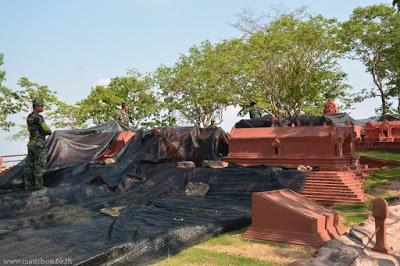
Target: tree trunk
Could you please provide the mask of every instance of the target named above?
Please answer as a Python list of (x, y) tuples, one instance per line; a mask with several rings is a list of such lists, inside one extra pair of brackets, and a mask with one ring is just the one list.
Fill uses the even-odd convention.
[(371, 71), (373, 78), (374, 83), (377, 87), (380, 93), (381, 100), (382, 106), (382, 117), (385, 118), (387, 114), (388, 110), (387, 109), (386, 95), (385, 95), (383, 86), (382, 82), (378, 76), (376, 72), (375, 64), (374, 62)]
[(398, 93), (398, 100), (397, 111), (397, 115), (400, 115), (400, 90)]
[(385, 118), (387, 114), (387, 105), (385, 96), (382, 92), (381, 94), (381, 98), (382, 108), (382, 117)]

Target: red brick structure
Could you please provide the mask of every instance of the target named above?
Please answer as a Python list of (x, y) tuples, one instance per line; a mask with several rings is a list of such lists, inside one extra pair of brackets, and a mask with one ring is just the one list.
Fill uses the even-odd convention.
[(345, 232), (344, 226), (340, 224), (338, 214), (329, 209), (317, 204), (303, 196), (290, 190), (277, 190), (275, 191), (253, 193), (252, 204), (252, 223), (248, 230), (244, 233), (244, 237), (253, 239), (275, 241), (306, 245), (310, 245), (314, 247), (320, 247), (327, 241), (336, 238)]
[(351, 126), (338, 127), (334, 126), (314, 126), (310, 127), (285, 127), (241, 128), (233, 128), (230, 134), (229, 143), (229, 155), (223, 159), (244, 166), (259, 165), (282, 166), (296, 169), (298, 165), (306, 165), (323, 170), (346, 170), (358, 168), (358, 160), (352, 154), (355, 137), (354, 128)]
[(339, 113), (339, 108), (338, 108), (336, 103), (332, 100), (334, 99), (328, 99), (324, 107), (323, 114), (324, 115), (330, 115), (334, 114)]
[(0, 156), (0, 175), (4, 174), (5, 173), (11, 169), (11, 166), (6, 167), (4, 166), (3, 165), (4, 160), (2, 156)]
[(376, 150), (394, 152), (400, 151), (400, 121), (385, 121), (375, 122), (371, 121), (364, 125), (361, 144), (359, 145), (358, 149), (363, 150)]
[(400, 142), (400, 121), (391, 121), (373, 122), (371, 121), (366, 124), (364, 129), (365, 135), (364, 140), (366, 143), (379, 142)]
[(300, 165), (311, 166), (315, 171), (308, 173), (306, 181), (302, 190), (302, 194), (316, 202), (326, 205), (331, 205), (337, 203), (358, 203), (366, 200), (362, 184), (362, 177), (368, 169), (360, 166), (358, 158), (353, 155), (354, 144), (358, 134), (353, 126), (322, 125), (324, 126), (283, 127), (232, 128), (229, 140), (229, 153), (223, 160), (246, 166), (264, 165), (296, 168)]
[(109, 158), (114, 158), (124, 147), (129, 141), (130, 139), (134, 137), (135, 133), (136, 132), (128, 131), (124, 131), (117, 133), (112, 142), (108, 148), (97, 160), (98, 162), (102, 162)]
[(0, 176), (3, 172), (3, 164), (2, 166), (3, 162), (3, 158), (4, 157), (0, 156)]

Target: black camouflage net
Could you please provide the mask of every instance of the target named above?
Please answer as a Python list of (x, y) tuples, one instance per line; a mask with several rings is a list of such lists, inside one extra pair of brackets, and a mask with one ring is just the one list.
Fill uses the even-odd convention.
[[(45, 259), (68, 258), (76, 265), (99, 265), (112, 263), (116, 265), (147, 265), (220, 233), (249, 225), (251, 218), (251, 196), (253, 192), (287, 188), (298, 191), (302, 188), (305, 178), (303, 173), (294, 170), (266, 167), (241, 167), (233, 165), (223, 169), (200, 168), (188, 169), (175, 168), (175, 161), (190, 159), (196, 161), (218, 159), (226, 150), (225, 133), (220, 129), (212, 129), (174, 128), (171, 134), (171, 129), (166, 128), (156, 132), (141, 132), (130, 141), (118, 157), (116, 164), (104, 165), (91, 162), (53, 169), (47, 172), (45, 178), (47, 189), (35, 192), (16, 191), (23, 166), (23, 163), (10, 173), (0, 178), (0, 259), (26, 259), (41, 258)], [(185, 189), (188, 182), (208, 184), (209, 189), (205, 197), (185, 196)], [(124, 207), (117, 218), (101, 214), (100, 209), (110, 207)], [(168, 151), (163, 148), (169, 145)]]

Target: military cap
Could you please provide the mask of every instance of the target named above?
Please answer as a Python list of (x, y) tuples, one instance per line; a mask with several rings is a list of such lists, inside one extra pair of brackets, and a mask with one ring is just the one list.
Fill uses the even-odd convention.
[(35, 106), (44, 106), (44, 102), (42, 100), (38, 99), (34, 99), (32, 102), (32, 105)]

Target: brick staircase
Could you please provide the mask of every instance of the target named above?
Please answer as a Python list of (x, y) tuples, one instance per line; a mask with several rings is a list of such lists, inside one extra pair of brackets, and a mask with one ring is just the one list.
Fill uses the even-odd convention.
[(331, 205), (339, 203), (360, 203), (365, 201), (366, 197), (363, 190), (361, 178), (354, 172), (350, 171), (318, 171), (314, 172), (310, 172), (307, 177), (306, 182), (301, 193), (308, 198), (318, 203), (325, 205)]

